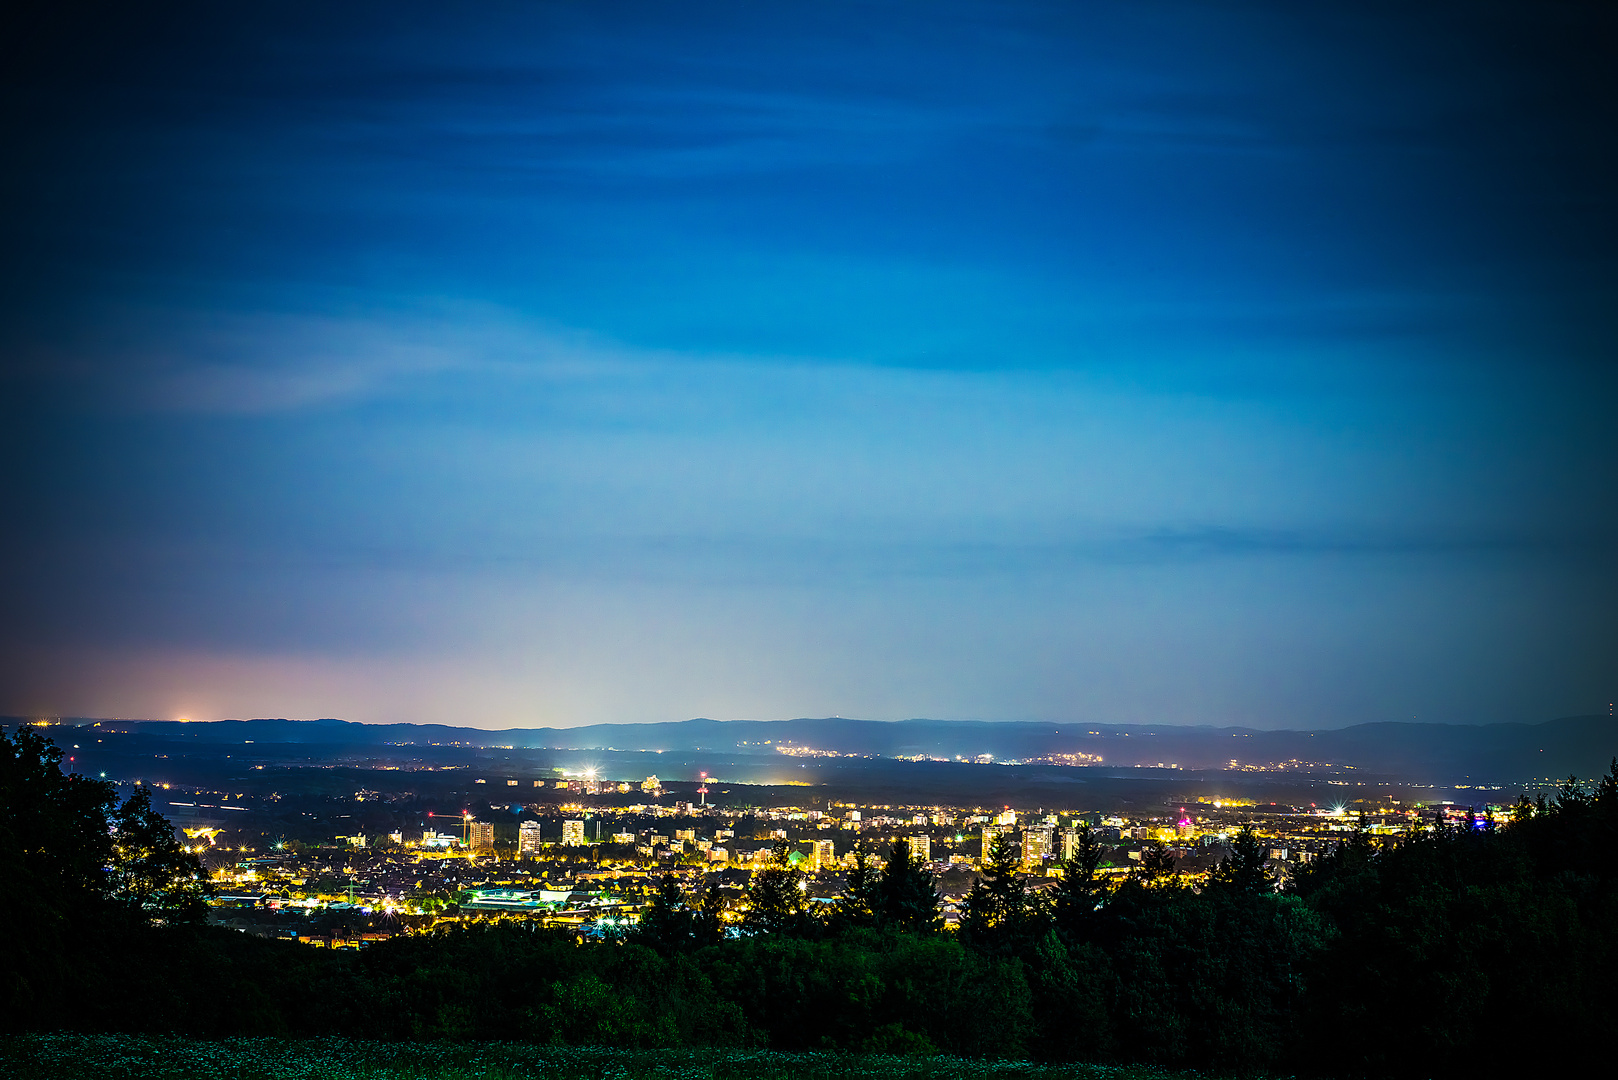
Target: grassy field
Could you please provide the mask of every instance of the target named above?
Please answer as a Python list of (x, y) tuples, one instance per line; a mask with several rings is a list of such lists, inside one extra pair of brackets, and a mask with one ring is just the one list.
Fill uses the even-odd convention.
[(333, 1040), (238, 1039), (207, 1041), (170, 1037), (53, 1034), (0, 1037), (0, 1074), (17, 1080), (303, 1080), (1165, 1080), (1178, 1075), (1140, 1068), (1079, 1065), (1050, 1066), (1021, 1062), (992, 1062), (951, 1058), (724, 1050), (625, 1051), (602, 1048), (569, 1048), (506, 1044), (385, 1043)]

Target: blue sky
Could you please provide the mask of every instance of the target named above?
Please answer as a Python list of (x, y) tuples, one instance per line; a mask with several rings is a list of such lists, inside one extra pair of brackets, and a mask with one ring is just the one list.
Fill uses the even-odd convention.
[(1610, 14), (1597, 5), (1146, 4), (600, 4), (185, 7), (115, 23), (47, 15), (9, 35), (4, 233), (4, 497), (12, 512), (0, 575), (7, 620), (0, 711), (125, 716), (312, 716), (508, 725), (832, 714), (1308, 726), (1388, 719), (1523, 721), (1604, 709), (1618, 693), (1618, 441), (1613, 420), (1618, 238), (1610, 192), (1618, 125)]

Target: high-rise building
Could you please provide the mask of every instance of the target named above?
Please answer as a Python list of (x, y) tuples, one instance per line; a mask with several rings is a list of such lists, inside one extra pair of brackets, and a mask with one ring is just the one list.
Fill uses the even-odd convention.
[(1075, 855), (1078, 846), (1079, 830), (1072, 828), (1063, 830), (1061, 844), (1061, 858), (1065, 861), (1071, 860)]
[(982, 860), (987, 861), (990, 856), (996, 838), (1007, 832), (1005, 828), (992, 824), (985, 823), (982, 827)]
[(491, 851), (494, 846), (494, 823), (475, 821), (470, 823), (469, 828), (470, 846), (473, 851)]
[(581, 820), (563, 820), (562, 825), (562, 845), (567, 846), (582, 846), (586, 845), (585, 830), (585, 822)]
[(1027, 869), (1037, 869), (1043, 866), (1045, 857), (1052, 853), (1052, 830), (1047, 827), (1041, 826), (1025, 829), (1023, 834), (1022, 853), (1023, 866)]
[(1016, 823), (1016, 812), (1008, 808), (996, 816), (996, 824), (1005, 827), (1014, 827)]
[(930, 862), (930, 837), (926, 835), (915, 835), (908, 838), (909, 849), (912, 858), (921, 862)]
[(815, 840), (812, 844), (813, 866), (817, 870), (830, 868), (835, 862), (835, 841), (829, 840)]
[(541, 823), (537, 821), (522, 821), (519, 826), (519, 838), (518, 849), (519, 855), (528, 855), (540, 853), (541, 848)]

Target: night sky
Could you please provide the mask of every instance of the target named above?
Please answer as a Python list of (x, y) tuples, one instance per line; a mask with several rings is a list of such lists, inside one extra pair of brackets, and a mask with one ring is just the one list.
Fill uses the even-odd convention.
[(327, 716), (500, 726), (804, 715), (1322, 726), (1381, 720), (1530, 721), (1608, 710), (1618, 674), (1618, 7), (1551, 3), (817, 3), (160, 4), (144, 15), (62, 7), (4, 18), (1, 409), (0, 712), (135, 717)]

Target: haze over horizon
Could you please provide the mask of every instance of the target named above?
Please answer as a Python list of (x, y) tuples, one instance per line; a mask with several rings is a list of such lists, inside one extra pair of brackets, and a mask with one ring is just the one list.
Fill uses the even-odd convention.
[(725, 717), (852, 716), (1330, 728), (1383, 720), (1527, 723), (1606, 712), (1618, 693), (1618, 220), (1609, 191), (1618, 142), (1611, 18), (1584, 4), (1362, 5), (951, 2), (937, 5), (493, 4), (477, 20), (439, 5), (176, 4), (157, 14), (15, 16), (2, 44), (10, 166), (0, 178), (0, 494), (11, 515), (0, 549), (0, 713), (186, 718), (314, 716), (500, 728)]
[[(686, 717), (678, 719), (595, 721), (573, 724), (481, 724), (469, 721), (410, 720), (404, 721), (382, 718), (359, 720), (340, 717), (232, 716), (206, 717), (172, 716), (107, 716), (103, 717), (27, 714), (37, 718), (82, 721), (97, 720), (130, 723), (202, 723), (272, 721), (299, 723), (348, 723), (372, 726), (441, 726), (489, 731), (570, 730), (587, 727), (669, 726), (698, 722), (741, 725), (789, 723), (822, 720), (846, 720), (877, 724), (1008, 724), (1043, 724), (1059, 727), (1064, 721), (1012, 719), (909, 717), (784, 716), (776, 717)], [(1281, 724), (1261, 728), (1249, 725), (1184, 723), (1155, 724), (1149, 720), (1124, 724), (1099, 723), (1108, 728), (1231, 728), (1246, 727), (1256, 731), (1330, 731), (1372, 723), (1439, 724), (1445, 726), (1475, 727), (1490, 724), (1515, 724), (1533, 726), (1586, 718), (1569, 716), (1511, 721), (1354, 721), (1350, 723), (1308, 726)], [(1585, 714), (1588, 717), (1611, 716), (1609, 712)]]

